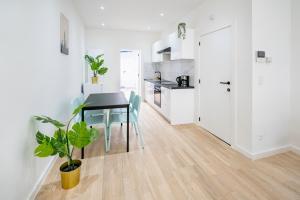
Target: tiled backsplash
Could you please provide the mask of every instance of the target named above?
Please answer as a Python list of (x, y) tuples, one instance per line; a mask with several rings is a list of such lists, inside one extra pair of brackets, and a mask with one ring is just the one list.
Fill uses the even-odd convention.
[(144, 73), (143, 71), (144, 75), (145, 80), (146, 79), (150, 79), (154, 78), (154, 74), (156, 70), (156, 68), (155, 63), (144, 63)]
[(162, 79), (168, 80), (176, 82), (177, 77), (182, 75), (186, 75), (190, 76), (190, 84), (193, 85), (194, 83), (194, 61), (192, 60), (180, 60), (176, 61), (167, 61), (160, 63), (149, 65), (145, 65), (144, 76), (146, 78), (153, 78), (155, 70), (156, 71), (160, 71), (161, 73)]

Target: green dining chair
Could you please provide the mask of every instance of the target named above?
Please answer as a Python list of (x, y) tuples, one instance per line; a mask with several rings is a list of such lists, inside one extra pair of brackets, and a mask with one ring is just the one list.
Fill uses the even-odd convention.
[[(136, 95), (133, 100), (132, 107), (129, 114), (129, 122), (134, 126), (136, 134), (139, 135), (142, 148), (144, 148), (144, 139), (143, 134), (139, 129), (139, 116), (141, 101), (141, 97), (137, 95)], [(127, 123), (127, 113), (110, 113), (109, 118), (107, 129), (108, 136), (107, 141), (108, 148), (106, 149), (110, 150), (110, 149), (111, 134), (112, 124), (121, 123)]]
[[(104, 126), (104, 134), (105, 146), (105, 150), (106, 152), (108, 147), (107, 140), (108, 136), (107, 135), (107, 114), (101, 110), (96, 110), (92, 111), (85, 111), (84, 114), (84, 120), (88, 126), (92, 127), (92, 126), (96, 125), (100, 125)], [(85, 97), (81, 96), (76, 98), (72, 101), (72, 108), (74, 109), (83, 103), (84, 103), (84, 98)], [(82, 118), (81, 113), (81, 111), (74, 119), (75, 122), (80, 122)]]
[[(110, 111), (111, 115), (112, 113), (115, 114), (126, 113), (127, 111), (127, 109), (125, 108), (122, 108), (118, 109), (111, 109)], [(134, 91), (131, 91), (129, 99), (129, 105), (130, 103), (129, 108), (130, 111), (132, 108), (133, 101), (135, 96), (136, 96)]]

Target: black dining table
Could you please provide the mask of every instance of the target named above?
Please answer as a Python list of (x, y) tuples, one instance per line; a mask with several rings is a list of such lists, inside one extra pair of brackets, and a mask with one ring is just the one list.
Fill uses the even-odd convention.
[[(125, 93), (119, 92), (117, 93), (104, 93), (90, 94), (84, 103), (85, 105), (82, 109), (82, 121), (84, 121), (84, 111), (93, 110), (113, 109), (116, 108), (126, 108), (127, 112), (127, 152), (129, 152), (129, 105), (130, 105), (124, 94)], [(84, 148), (82, 148), (81, 151), (81, 158), (84, 159)]]

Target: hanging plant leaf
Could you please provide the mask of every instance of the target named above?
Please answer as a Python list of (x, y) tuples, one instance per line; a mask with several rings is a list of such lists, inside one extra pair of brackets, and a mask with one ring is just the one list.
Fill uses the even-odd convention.
[(98, 70), (98, 74), (103, 75), (108, 71), (108, 68), (104, 67), (103, 67)]
[(53, 154), (54, 150), (55, 149), (53, 149), (51, 144), (47, 142), (43, 143), (36, 147), (35, 151), (34, 152), (35, 156), (42, 157), (47, 157)]
[(96, 56), (95, 60), (96, 59), (98, 61), (100, 61), (100, 57), (101, 58), (105, 55), (103, 54)]
[(72, 130), (69, 131), (68, 136), (69, 139), (71, 144), (77, 148), (82, 148), (86, 146), (95, 140), (98, 136), (98, 131), (92, 128), (93, 129), (88, 129), (86, 123), (84, 122), (78, 122), (73, 125)]
[(35, 116), (34, 118), (42, 123), (49, 123), (53, 125), (58, 128), (61, 128), (65, 126), (66, 125), (62, 123), (49, 117), (45, 116)]
[(50, 137), (46, 136), (48, 135), (42, 134), (39, 130), (36, 134), (36, 140), (38, 144), (42, 144), (45, 139), (47, 142), (50, 142)]
[(76, 108), (74, 110), (72, 114), (75, 116), (75, 115), (79, 114), (82, 109), (83, 108), (87, 105), (86, 104), (82, 104), (80, 105)]

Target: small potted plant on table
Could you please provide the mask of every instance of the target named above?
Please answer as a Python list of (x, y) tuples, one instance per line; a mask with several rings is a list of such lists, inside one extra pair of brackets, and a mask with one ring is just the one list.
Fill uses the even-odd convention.
[(95, 57), (95, 58), (91, 56), (87, 55), (85, 55), (85, 59), (88, 63), (89, 64), (91, 69), (93, 72), (92, 82), (93, 84), (97, 84), (98, 82), (98, 74), (101, 75), (103, 75), (107, 73), (108, 69), (107, 67), (103, 67), (104, 63), (104, 59), (103, 58), (104, 54), (102, 54)]
[(34, 118), (42, 123), (47, 123), (53, 125), (56, 129), (52, 137), (47, 136), (39, 131), (37, 131), (36, 136), (36, 140), (38, 144), (34, 152), (35, 156), (42, 157), (54, 156), (58, 154), (62, 158), (67, 157), (67, 162), (63, 163), (60, 168), (61, 176), (61, 180), (62, 188), (66, 189), (70, 189), (76, 186), (80, 181), (80, 174), (81, 160), (73, 160), (73, 151), (75, 147), (80, 149), (88, 145), (97, 139), (98, 135), (98, 131), (93, 128), (88, 128), (86, 122), (73, 122), (73, 120), (80, 112), (84, 105), (83, 103), (73, 111), (71, 118), (66, 124), (50, 118), (46, 116), (37, 116)]

